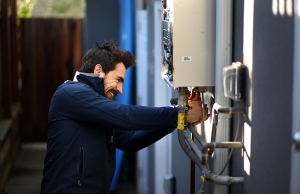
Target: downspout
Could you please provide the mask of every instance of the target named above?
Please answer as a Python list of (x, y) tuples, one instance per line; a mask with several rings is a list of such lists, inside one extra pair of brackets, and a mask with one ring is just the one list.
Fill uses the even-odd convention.
[(300, 193), (300, 165), (299, 167), (300, 159), (300, 152), (299, 147), (295, 144), (297, 143), (295, 140), (297, 140), (297, 133), (299, 136), (300, 130), (299, 112), (300, 104), (299, 100), (300, 92), (300, 79), (299, 75), (300, 71), (300, 55), (299, 57), (300, 48), (300, 0), (296, 0), (295, 3), (295, 11), (294, 15), (295, 19), (294, 34), (294, 73), (293, 78), (294, 76), (293, 102), (292, 133), (292, 137), (294, 138), (294, 144), (292, 147), (291, 151), (291, 155), (290, 182), (290, 194), (299, 193)]
[[(215, 95), (215, 101), (222, 106), (226, 107), (230, 107), (230, 99), (225, 97), (222, 85), (222, 79), (223, 67), (231, 65), (232, 60), (231, 55), (232, 57), (232, 0), (217, 0), (216, 3), (216, 69), (215, 82), (216, 86)], [(229, 141), (230, 133), (230, 124), (231, 114), (220, 114), (218, 120), (218, 132), (216, 135), (216, 142), (222, 142)], [(214, 172), (220, 172), (225, 164), (227, 160), (228, 156), (228, 149), (216, 149), (214, 155), (215, 153), (214, 162)], [(215, 182), (214, 187), (214, 194), (228, 194), (228, 187), (216, 184)], [(228, 174), (228, 167), (224, 172), (224, 174)]]

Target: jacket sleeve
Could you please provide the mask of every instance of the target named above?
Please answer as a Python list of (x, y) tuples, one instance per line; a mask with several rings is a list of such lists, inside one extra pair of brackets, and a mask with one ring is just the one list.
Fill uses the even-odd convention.
[(116, 130), (115, 134), (116, 140), (116, 146), (117, 148), (126, 152), (135, 152), (140, 150), (154, 143), (170, 133), (174, 132), (175, 127), (168, 127), (166, 128), (156, 129), (150, 130), (136, 131), (132, 131)]
[[(68, 84), (59, 88), (54, 95), (53, 106), (52, 108), (60, 118), (57, 119), (72, 119), (87, 123), (88, 124), (102, 126), (125, 130), (145, 130), (169, 128), (177, 124), (177, 114), (178, 112), (176, 108), (168, 107), (152, 107), (133, 105), (125, 105), (113, 100), (108, 99), (100, 95), (90, 88), (81, 84)], [(51, 118), (52, 122), (57, 118)]]

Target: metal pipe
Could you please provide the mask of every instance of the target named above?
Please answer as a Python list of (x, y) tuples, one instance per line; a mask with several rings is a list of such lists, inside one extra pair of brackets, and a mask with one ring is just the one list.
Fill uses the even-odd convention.
[(218, 120), (218, 113), (215, 113), (213, 119), (212, 125), (212, 129), (211, 142), (215, 142), (216, 133)]
[(211, 142), (215, 142), (216, 134), (218, 119), (218, 110), (221, 106), (217, 103), (214, 103), (213, 107), (212, 108), (212, 116), (211, 125), (212, 127), (211, 132), (212, 130)]
[[(178, 134), (178, 139), (181, 146), (184, 151), (193, 162), (197, 165), (204, 175), (205, 179), (209, 181), (211, 181), (219, 185), (228, 185), (238, 183), (242, 183), (244, 182), (244, 178), (242, 177), (233, 177), (227, 176), (217, 175), (209, 170), (208, 170), (206, 166), (201, 164), (200, 158), (202, 157), (199, 157), (201, 154), (199, 150), (195, 144), (193, 141), (193, 143), (191, 142), (192, 140), (185, 130), (177, 130)], [(194, 145), (190, 147), (193, 147), (193, 150), (197, 150), (199, 151), (194, 152), (187, 146), (186, 141), (187, 141), (192, 145)]]
[(220, 148), (243, 148), (243, 143), (241, 142), (210, 142), (212, 143), (207, 143), (206, 145), (202, 147), (202, 159), (201, 161), (202, 165), (205, 165), (207, 161), (207, 158), (209, 149)]
[(192, 152), (190, 148), (186, 145), (185, 139), (184, 130), (177, 130), (178, 135), (178, 139), (181, 146), (184, 151), (191, 160), (201, 169), (203, 169), (203, 165), (201, 163), (200, 158), (196, 156), (196, 154)]
[(211, 172), (204, 174), (204, 178), (205, 176), (206, 180), (209, 180), (215, 183), (215, 184), (222, 185), (240, 184), (242, 184), (244, 183), (244, 178), (242, 177), (238, 177), (222, 176), (218, 175), (212, 172)]
[(205, 131), (204, 121), (205, 117), (204, 114), (205, 116), (205, 112), (204, 99), (204, 93), (202, 90), (201, 94), (202, 100), (201, 98), (202, 104), (202, 118), (201, 127), (202, 131)]
[[(236, 107), (223, 107), (219, 104), (218, 103), (214, 103), (213, 108), (212, 112), (213, 111), (215, 110), (217, 114), (218, 113), (233, 114), (237, 114), (244, 113), (244, 108)], [(213, 114), (215, 113), (214, 111)]]
[(201, 152), (198, 148), (194, 141), (190, 138), (190, 136), (187, 132), (187, 131), (182, 132), (184, 133), (184, 135), (185, 139), (190, 146), (192, 150), (196, 155), (198, 158), (202, 158), (202, 156)]
[[(216, 136), (217, 127), (218, 121), (218, 113), (233, 114), (237, 114), (244, 113), (244, 108), (234, 107), (221, 107), (218, 103), (214, 103), (212, 111), (212, 118), (211, 127), (212, 125), (211, 134), (211, 142), (215, 142)], [(214, 148), (211, 148), (209, 151), (209, 155), (212, 155), (214, 151)]]
[(244, 113), (244, 108), (234, 107), (220, 107), (218, 110), (219, 113), (233, 114), (237, 114)]
[[(190, 176), (190, 194), (194, 194), (195, 190), (195, 163), (191, 160)], [(195, 138), (193, 134), (192, 137), (193, 142), (195, 142)]]
[(204, 138), (203, 139), (192, 125), (188, 125), (188, 127), (189, 131), (193, 134), (199, 143), (203, 146), (207, 143)]

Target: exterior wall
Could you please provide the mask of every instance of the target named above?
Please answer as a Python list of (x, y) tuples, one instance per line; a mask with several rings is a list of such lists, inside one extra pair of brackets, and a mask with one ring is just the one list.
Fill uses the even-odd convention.
[(84, 22), (84, 53), (92, 47), (93, 47), (96, 41), (100, 44), (103, 44), (105, 40), (111, 40), (119, 41), (119, 9), (118, 4), (119, 6), (118, 0), (112, 0), (108, 1), (104, 0), (86, 0), (86, 16)]
[(19, 54), (19, 44), (17, 20), (16, 8), (17, 2), (14, 0), (9, 1), (7, 0), (2, 0), (0, 3), (1, 10), (0, 15), (1, 18), (0, 23), (1, 28), (0, 29), (0, 173), (0, 192), (1, 194), (6, 182), (13, 167), (21, 142), (20, 119), (20, 115), (19, 110), (21, 109), (20, 96), (18, 85), (18, 75), (19, 77), (18, 64), (20, 59)]
[(280, 4), (276, 15), (274, 15), (274, 1), (271, 0), (265, 1), (254, 0), (253, 50), (253, 62), (252, 73), (249, 73), (250, 83), (248, 83), (248, 90), (251, 90), (252, 97), (249, 101), (252, 108), (252, 113), (248, 112), (248, 119), (251, 113), (253, 117), (249, 119), (249, 124), (252, 128), (251, 139), (251, 159), (250, 176), (246, 176), (245, 193), (279, 193), (289, 193), (290, 171), (290, 160), (292, 111), (293, 65), (294, 31), (294, 15), (288, 16), (288, 3), (283, 9), (283, 14), (279, 13), (282, 11)]
[[(245, 185), (234, 185), (230, 186), (229, 193), (235, 194), (246, 193), (244, 194), (261, 193), (289, 193), (290, 181), (290, 159), (291, 137), (292, 109), (293, 79), (294, 15), (288, 15), (288, 5), (283, 9), (284, 15), (279, 13), (280, 6), (277, 7), (277, 15), (274, 14), (276, 7), (275, 3), (280, 1), (247, 1), (239, 1), (234, 1), (233, 52), (233, 61), (242, 61), (248, 68), (246, 82), (246, 109), (245, 122), (249, 127), (244, 128), (244, 133), (239, 138), (245, 139), (251, 136), (250, 153), (250, 169), (246, 169), (246, 159), (241, 157), (241, 152), (235, 152), (231, 167), (231, 176), (237, 176), (243, 171), (245, 179)], [(252, 3), (253, 9), (253, 31), (249, 34), (250, 26), (252, 25), (248, 19), (249, 15), (249, 8)], [(238, 118), (234, 117), (232, 130), (235, 131)], [(251, 35), (253, 39), (252, 43), (247, 43), (247, 39), (251, 39)], [(253, 54), (248, 54), (250, 50)], [(251, 59), (247, 58), (252, 55)]]

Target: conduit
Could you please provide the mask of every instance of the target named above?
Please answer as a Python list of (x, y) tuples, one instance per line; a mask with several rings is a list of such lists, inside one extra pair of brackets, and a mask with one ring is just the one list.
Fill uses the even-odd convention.
[(234, 148), (238, 148), (242, 149), (243, 147), (243, 143), (239, 142), (210, 142), (212, 143), (208, 143), (202, 147), (202, 161), (201, 161), (203, 165), (205, 165), (207, 161), (208, 155), (208, 153), (210, 149), (221, 148), (230, 148), (230, 149)]
[[(186, 131), (188, 130), (178, 130), (177, 129), (179, 142), (181, 146), (184, 151), (193, 162), (199, 167), (203, 174), (206, 180), (212, 181), (216, 184), (221, 185), (230, 185), (235, 183), (237, 184), (241, 184), (245, 181), (243, 177), (235, 177), (218, 175), (213, 172), (212, 172), (204, 165), (203, 164), (201, 159), (203, 154), (201, 152), (198, 148), (194, 141), (191, 139), (190, 134)], [(239, 142), (224, 142), (222, 143), (214, 143), (216, 144), (216, 148), (220, 147), (233, 148), (243, 148), (243, 144)], [(190, 124), (187, 128), (189, 128), (189, 130), (193, 130), (193, 128)], [(204, 145), (203, 147), (207, 146), (209, 148), (211, 144), (210, 143)]]
[[(212, 122), (211, 137), (211, 142), (215, 142), (216, 138), (217, 128), (218, 121), (218, 117), (219, 113), (232, 114), (239, 114), (244, 113), (244, 108), (234, 107), (223, 107), (218, 104), (219, 103), (214, 103), (212, 110), (212, 119), (211, 124)], [(214, 151), (214, 148), (211, 148), (209, 152), (209, 155), (212, 155)]]

